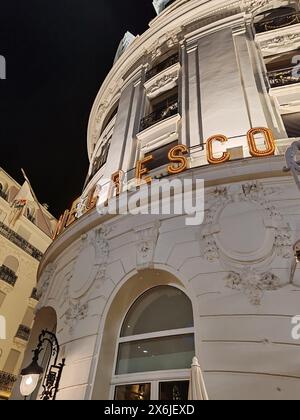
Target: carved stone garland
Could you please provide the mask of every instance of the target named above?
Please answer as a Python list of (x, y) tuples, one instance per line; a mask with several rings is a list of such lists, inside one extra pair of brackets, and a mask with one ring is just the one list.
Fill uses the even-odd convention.
[(70, 289), (70, 282), (72, 282), (72, 277), (70, 280), (68, 285), (63, 295), (69, 300), (69, 307), (65, 315), (65, 323), (69, 328), (69, 333), (72, 334), (77, 324), (88, 316), (89, 309), (88, 298), (88, 291), (90, 291), (92, 287), (99, 289), (105, 280), (110, 251), (109, 242), (107, 238), (108, 234), (111, 232), (111, 228), (104, 226), (99, 229), (82, 236), (81, 241), (78, 259), (87, 248), (92, 246), (95, 251), (94, 265), (91, 270), (88, 283), (83, 290), (82, 295), (74, 297)]
[[(212, 263), (217, 261), (222, 258), (221, 252), (218, 246), (215, 235), (219, 232), (218, 221), (218, 216), (221, 210), (228, 205), (237, 201), (251, 202), (258, 204), (263, 208), (267, 216), (272, 222), (275, 237), (274, 241), (273, 250), (277, 256), (286, 259), (292, 257), (292, 238), (290, 226), (284, 222), (284, 218), (271, 202), (268, 197), (278, 191), (278, 189), (264, 187), (261, 183), (255, 182), (238, 186), (218, 188), (214, 191), (213, 197), (206, 203), (207, 209), (205, 221), (200, 236), (200, 242), (202, 257)], [(260, 272), (251, 267), (246, 267), (241, 265), (241, 269), (238, 273), (235, 269), (225, 277), (226, 287), (244, 292), (249, 299), (250, 303), (254, 305), (260, 305), (264, 292), (276, 290), (286, 285), (281, 283), (279, 278), (270, 272)]]
[(273, 274), (269, 272), (264, 273), (260, 273), (256, 271), (251, 267), (247, 267), (240, 273), (233, 272), (229, 273), (225, 279), (227, 288), (244, 292), (247, 297), (252, 305), (259, 306), (261, 303), (262, 298), (265, 291), (273, 291), (277, 290), (282, 287), (281, 283), (279, 278)]

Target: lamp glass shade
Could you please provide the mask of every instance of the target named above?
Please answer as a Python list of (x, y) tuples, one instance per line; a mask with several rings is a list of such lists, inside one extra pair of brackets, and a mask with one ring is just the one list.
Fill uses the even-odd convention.
[(29, 375), (22, 376), (22, 378), (20, 386), (20, 391), (22, 395), (22, 396), (26, 397), (32, 394), (36, 388), (38, 384), (40, 376), (39, 374), (27, 374)]

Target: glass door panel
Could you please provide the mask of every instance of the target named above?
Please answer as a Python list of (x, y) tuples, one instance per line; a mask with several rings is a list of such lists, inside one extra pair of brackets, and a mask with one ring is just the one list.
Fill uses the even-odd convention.
[(172, 382), (160, 382), (159, 385), (159, 400), (166, 401), (188, 401), (189, 381), (174, 381)]
[(134, 401), (132, 400), (140, 401), (144, 401), (148, 400), (149, 402), (151, 395), (151, 386), (148, 382), (148, 384), (138, 384), (124, 385), (116, 386), (115, 389), (115, 395), (114, 400), (123, 401)]

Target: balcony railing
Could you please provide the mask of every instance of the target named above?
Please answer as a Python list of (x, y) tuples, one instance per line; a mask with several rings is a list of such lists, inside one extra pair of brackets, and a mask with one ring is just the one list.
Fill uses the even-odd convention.
[(31, 330), (30, 328), (24, 325), (20, 325), (18, 329), (15, 337), (20, 339), (24, 341), (29, 341), (30, 334)]
[(13, 387), (15, 382), (16, 382), (17, 378), (16, 376), (6, 372), (2, 371), (0, 371), (0, 391), (7, 393), (11, 393)]
[(14, 286), (18, 278), (14, 271), (10, 269), (4, 265), (3, 264), (0, 268), (0, 279), (12, 286)]
[(160, 106), (153, 112), (152, 113), (141, 120), (140, 131), (142, 131), (152, 126), (157, 123), (177, 114), (178, 114), (179, 110), (179, 103), (177, 95), (176, 97), (171, 98), (164, 102), (160, 104)]
[(39, 301), (39, 298), (37, 288), (33, 288), (30, 298), (34, 300)]
[(164, 61), (160, 63), (156, 66), (149, 70), (146, 74), (146, 81), (150, 80), (152, 78), (166, 69), (174, 65), (179, 62), (179, 55), (177, 52), (176, 54), (170, 57)]
[(289, 14), (281, 16), (275, 17), (275, 18), (258, 23), (255, 24), (255, 27), (256, 33), (261, 33), (286, 27), (296, 24), (300, 23), (300, 13), (292, 13), (294, 14)]
[(4, 191), (0, 190), (0, 197), (7, 201), (8, 196)]
[(0, 223), (0, 234), (9, 240), (35, 259), (39, 261), (41, 261), (42, 257), (43, 257), (43, 253), (33, 246), (27, 241), (15, 232), (1, 222)]
[(271, 88), (280, 87), (293, 84), (298, 83), (300, 82), (300, 74), (297, 70), (295, 66), (290, 68), (282, 69), (270, 72), (268, 72), (268, 77)]

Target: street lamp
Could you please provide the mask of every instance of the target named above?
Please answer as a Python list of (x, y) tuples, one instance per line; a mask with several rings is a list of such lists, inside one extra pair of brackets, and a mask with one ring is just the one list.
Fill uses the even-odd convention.
[(57, 364), (60, 348), (55, 334), (46, 330), (43, 330), (39, 337), (39, 341), (36, 349), (33, 351), (34, 355), (31, 364), (26, 368), (21, 371), (22, 381), (21, 379), (20, 390), (21, 394), (26, 398), (32, 394), (36, 388), (39, 382), (40, 376), (44, 373), (44, 369), (38, 364), (39, 355), (44, 349), (44, 344), (50, 344), (50, 354), (42, 385), (43, 391), (41, 396), (41, 400), (55, 400), (56, 398), (63, 369), (65, 365), (65, 359), (62, 360), (62, 363)]

